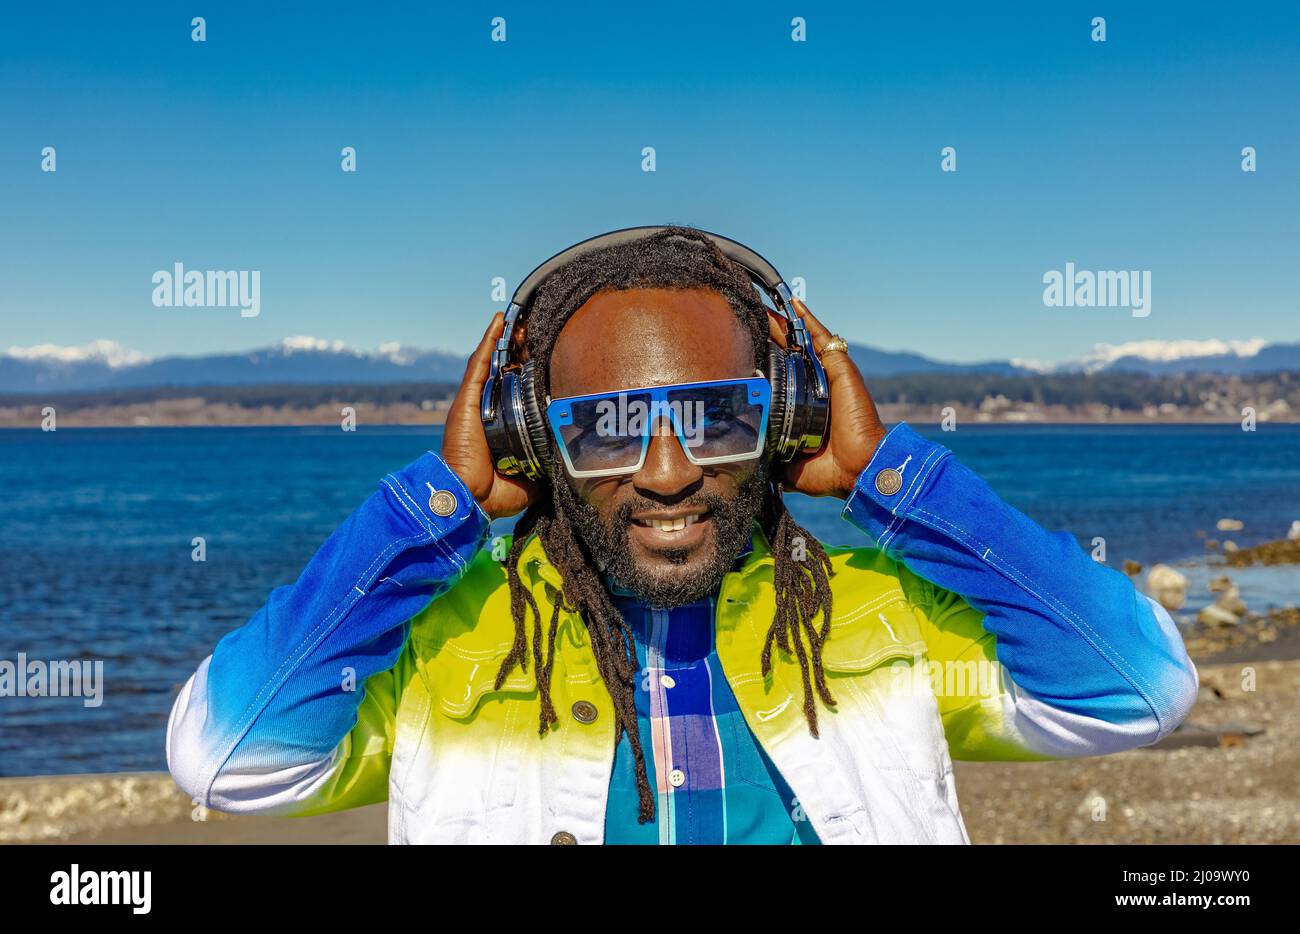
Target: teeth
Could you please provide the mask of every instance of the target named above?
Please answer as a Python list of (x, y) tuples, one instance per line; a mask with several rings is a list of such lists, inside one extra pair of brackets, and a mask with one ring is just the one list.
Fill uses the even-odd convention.
[(700, 518), (697, 514), (668, 520), (653, 519), (640, 520), (640, 524), (664, 532), (680, 531), (685, 529), (687, 525), (696, 523)]

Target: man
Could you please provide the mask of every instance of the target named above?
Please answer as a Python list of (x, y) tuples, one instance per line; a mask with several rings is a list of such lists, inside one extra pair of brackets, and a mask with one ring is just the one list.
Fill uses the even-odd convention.
[[(224, 638), (178, 695), (168, 730), (168, 762), (178, 784), (203, 804), (224, 811), (306, 815), (388, 799), (392, 842), (709, 843), (968, 842), (953, 784), (951, 758), (1025, 760), (1102, 754), (1158, 741), (1187, 717), (1198, 681), (1171, 618), (1120, 574), (1090, 560), (1067, 533), (1049, 534), (1007, 505), (945, 449), (900, 424), (887, 431), (844, 345), (798, 304), (830, 383), (830, 434), (820, 452), (777, 463), (768, 456), (702, 457), (684, 409), (601, 435), (556, 429), (550, 476), (534, 482), (496, 472), (480, 419), (479, 401), (503, 318), (496, 315), (471, 359), (447, 420), (441, 457), (431, 452), (393, 475), (327, 540), (294, 585), (278, 588), (251, 621)], [(633, 397), (703, 403), (703, 385), (736, 385), (764, 370), (768, 341), (786, 337), (744, 273), (697, 230), (675, 228), (583, 255), (550, 274), (530, 306), (522, 342), (546, 397), (560, 403)], [(875, 540), (875, 547), (825, 548), (791, 519), (781, 491), (844, 499), (843, 516)], [(712, 403), (704, 424), (755, 434), (730, 404)], [(488, 520), (522, 513), (508, 548), (488, 547)], [(610, 473), (598, 465), (630, 435), (641, 459)]]

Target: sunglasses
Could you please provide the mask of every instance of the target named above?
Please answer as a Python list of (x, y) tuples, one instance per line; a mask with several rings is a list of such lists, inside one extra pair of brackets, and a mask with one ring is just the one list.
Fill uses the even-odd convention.
[(749, 377), (640, 388), (555, 399), (549, 402), (545, 413), (569, 474), (576, 479), (636, 474), (643, 467), (652, 434), (666, 417), (690, 462), (703, 466), (758, 458), (765, 450), (772, 389), (766, 376)]

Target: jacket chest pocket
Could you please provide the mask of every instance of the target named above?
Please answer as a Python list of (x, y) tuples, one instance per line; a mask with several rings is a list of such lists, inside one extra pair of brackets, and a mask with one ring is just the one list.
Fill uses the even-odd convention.
[(858, 679), (869, 677), (875, 682), (882, 673), (886, 676), (898, 660), (924, 657), (926, 647), (911, 609), (899, 591), (898, 595), (875, 599), (854, 609), (838, 611), (832, 617), (830, 633), (822, 649), (823, 665), (828, 671)]
[(900, 594), (896, 599), (871, 602), (832, 621), (831, 635), (823, 646), (823, 664), (828, 674), (828, 684), (845, 710), (847, 728), (854, 732), (856, 741), (866, 744), (879, 768), (905, 770), (927, 785), (950, 769), (938, 706), (930, 681), (926, 646), (911, 610)]
[(499, 689), (494, 684), (507, 652), (466, 653), (452, 649), (445, 649), (446, 655), (436, 658), (427, 665), (426, 676), (437, 713), (457, 721), (471, 720), (480, 715), (480, 709), (486, 707), (490, 710), (495, 704), (511, 696), (537, 696), (536, 682), (532, 673), (522, 671), (518, 665), (513, 668)]
[(517, 796), (521, 750), (514, 748), (528, 741), (530, 716), (532, 738), (536, 738), (537, 704), (528, 702), (538, 694), (532, 673), (513, 670), (499, 689), (494, 684), (506, 651), (475, 653), (446, 648), (423, 663), (421, 675), (427, 690), (426, 708), (412, 738), (413, 760), (404, 771), (400, 794), (407, 807), (407, 819), (412, 834), (443, 841), (490, 842), (496, 816), (509, 811)]

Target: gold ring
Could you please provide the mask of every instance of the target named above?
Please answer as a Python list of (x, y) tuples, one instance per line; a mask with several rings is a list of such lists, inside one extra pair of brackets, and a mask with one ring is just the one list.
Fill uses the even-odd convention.
[(838, 335), (833, 335), (831, 339), (826, 343), (819, 353), (819, 356), (823, 356), (828, 353), (833, 352), (848, 352), (849, 348), (848, 344), (845, 339)]

